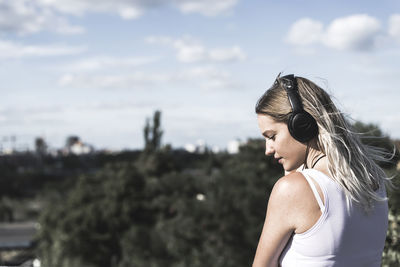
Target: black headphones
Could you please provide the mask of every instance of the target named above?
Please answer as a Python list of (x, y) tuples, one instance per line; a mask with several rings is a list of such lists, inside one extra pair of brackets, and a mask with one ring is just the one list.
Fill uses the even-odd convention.
[(292, 137), (298, 141), (304, 143), (309, 141), (318, 135), (318, 127), (316, 122), (314, 118), (307, 112), (303, 108), (300, 96), (299, 96), (296, 77), (292, 74), (281, 77), (278, 77), (279, 83), (283, 86), (287, 93), (288, 98), (292, 109), (292, 112), (287, 123), (289, 131)]

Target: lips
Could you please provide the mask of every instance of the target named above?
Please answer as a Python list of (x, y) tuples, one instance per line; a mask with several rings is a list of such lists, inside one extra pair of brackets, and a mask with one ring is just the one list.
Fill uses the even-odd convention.
[(282, 157), (278, 157), (274, 159), (279, 163), (282, 164), (283, 157), (282, 159)]

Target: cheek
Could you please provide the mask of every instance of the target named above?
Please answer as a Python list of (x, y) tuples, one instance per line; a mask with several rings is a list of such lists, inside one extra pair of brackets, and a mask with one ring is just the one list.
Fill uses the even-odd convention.
[(283, 143), (282, 145), (285, 149), (284, 148), (284, 152), (292, 157), (302, 159), (300, 160), (304, 160), (306, 154), (307, 146), (303, 144), (298, 142), (292, 138), (286, 141), (284, 145)]
[(306, 148), (304, 147), (298, 147), (297, 154), (297, 158), (296, 156), (295, 163), (297, 169), (298, 167), (306, 162)]
[(293, 171), (299, 168), (305, 162), (306, 150), (306, 146), (292, 144), (292, 146), (290, 146), (284, 151), (284, 155), (282, 156), (286, 157), (284, 163), (283, 168), (287, 171)]

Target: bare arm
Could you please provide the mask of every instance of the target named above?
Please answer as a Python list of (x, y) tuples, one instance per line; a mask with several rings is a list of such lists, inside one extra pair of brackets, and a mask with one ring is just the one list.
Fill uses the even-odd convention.
[(275, 185), (272, 191), (268, 202), (268, 206), (265, 221), (259, 242), (257, 248), (255, 257), (253, 263), (253, 267), (277, 267), (278, 263), (279, 257), (286, 244), (294, 230), (294, 226), (289, 215), (291, 212), (286, 198), (288, 193), (288, 183), (282, 177)]

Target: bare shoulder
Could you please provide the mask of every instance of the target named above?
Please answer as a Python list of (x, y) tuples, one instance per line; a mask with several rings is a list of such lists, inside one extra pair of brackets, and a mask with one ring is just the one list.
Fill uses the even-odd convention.
[(307, 196), (311, 191), (308, 183), (303, 174), (299, 172), (294, 172), (284, 176), (277, 181), (274, 186), (272, 192), (276, 197), (283, 197), (288, 200), (292, 200), (296, 201), (302, 199), (306, 193)]
[(280, 214), (282, 220), (285, 219), (289, 227), (295, 231), (295, 233), (300, 233), (305, 231), (315, 224), (321, 214), (320, 208), (316, 200), (311, 188), (303, 174), (299, 172), (293, 172), (279, 179), (274, 186), (270, 198), (268, 205), (272, 207), (272, 211), (276, 214)]

